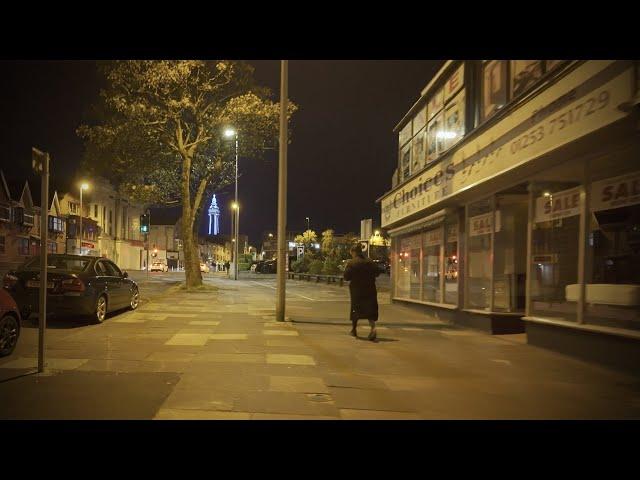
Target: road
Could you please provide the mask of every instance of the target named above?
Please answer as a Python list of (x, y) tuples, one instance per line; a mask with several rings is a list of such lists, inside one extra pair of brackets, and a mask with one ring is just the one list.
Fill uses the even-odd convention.
[(391, 303), (382, 277), (379, 296), (380, 310), (378, 342), (366, 341), (367, 326), (361, 325), (358, 339), (348, 335), (349, 288), (296, 280), (287, 281), (287, 323), (275, 322), (275, 277), (244, 273), (238, 281), (229, 280), (224, 274), (205, 274), (206, 287), (194, 293), (179, 289), (182, 273), (155, 273), (147, 280), (144, 274), (135, 273), (131, 276), (140, 280), (143, 303), (136, 312), (126, 311), (111, 315), (100, 326), (72, 319), (51, 319), (47, 333), (47, 372), (42, 375), (33, 374), (37, 353), (37, 327), (26, 324), (15, 353), (0, 360), (0, 418), (21, 419), (576, 419), (640, 418), (640, 379), (527, 345), (524, 335), (493, 336), (449, 325), (405, 305)]

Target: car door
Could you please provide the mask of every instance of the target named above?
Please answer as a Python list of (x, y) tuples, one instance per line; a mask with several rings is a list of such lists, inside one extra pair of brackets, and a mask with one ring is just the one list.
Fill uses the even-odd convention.
[(128, 304), (127, 293), (122, 273), (118, 267), (111, 261), (107, 260), (103, 261), (108, 272), (107, 283), (107, 287), (109, 294), (110, 305), (109, 310), (113, 310), (122, 308)]
[(107, 292), (108, 280), (110, 273), (105, 264), (102, 260), (96, 262), (94, 269), (96, 274), (95, 280), (93, 282), (96, 293), (96, 297), (93, 301), (97, 300), (98, 296), (104, 292)]

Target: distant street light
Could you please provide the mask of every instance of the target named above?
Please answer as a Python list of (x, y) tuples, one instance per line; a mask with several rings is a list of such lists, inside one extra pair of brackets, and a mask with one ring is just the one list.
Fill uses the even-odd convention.
[(82, 182), (80, 186), (80, 205), (79, 232), (79, 238), (80, 250), (80, 254), (82, 254), (82, 228), (83, 206), (83, 190), (88, 190), (89, 186), (86, 182)]
[(309, 217), (305, 217), (307, 222), (307, 230), (310, 230), (310, 219)]

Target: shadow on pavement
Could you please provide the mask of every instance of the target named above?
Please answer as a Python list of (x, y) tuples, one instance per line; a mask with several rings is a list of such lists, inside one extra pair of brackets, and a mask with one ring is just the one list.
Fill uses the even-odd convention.
[(37, 370), (30, 369), (29, 371), (16, 374), (7, 378), (4, 378), (0, 377), (0, 384), (4, 383), (24, 377), (32, 376), (33, 375), (37, 375)]
[[(383, 327), (406, 328), (418, 328), (424, 330), (459, 330), (459, 328), (457, 327), (445, 324), (440, 325), (432, 324), (403, 323), (391, 323), (385, 322), (383, 323), (379, 323), (379, 326)], [(347, 321), (337, 322), (313, 321), (301, 320), (292, 320), (292, 323), (325, 325), (344, 326), (350, 326), (351, 322)], [(366, 327), (367, 323), (363, 323), (362, 326)]]

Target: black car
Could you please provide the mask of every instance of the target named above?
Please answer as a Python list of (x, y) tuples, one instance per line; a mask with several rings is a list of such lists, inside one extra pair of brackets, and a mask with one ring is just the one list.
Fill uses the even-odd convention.
[[(115, 263), (105, 258), (89, 256), (58, 254), (52, 254), (48, 256), (47, 289), (47, 311), (53, 314), (84, 315), (90, 316), (94, 323), (103, 323), (107, 313), (125, 308), (136, 309), (139, 304), (139, 291), (137, 283), (128, 278), (128, 273), (120, 270)], [(14, 271), (9, 272), (4, 279), (4, 286), (11, 294), (17, 303), (23, 318), (27, 318), (33, 312), (37, 312), (39, 308), (39, 285), (40, 257), (36, 256)]]
[[(277, 273), (277, 260), (267, 260), (269, 261), (264, 261), (260, 268), (259, 272), (262, 273)], [(257, 268), (256, 271), (258, 271)]]

